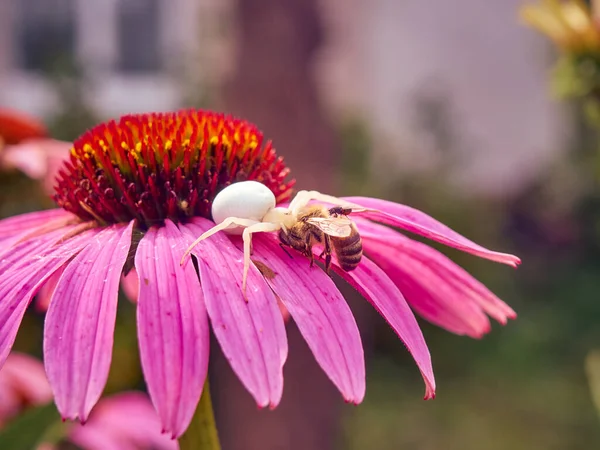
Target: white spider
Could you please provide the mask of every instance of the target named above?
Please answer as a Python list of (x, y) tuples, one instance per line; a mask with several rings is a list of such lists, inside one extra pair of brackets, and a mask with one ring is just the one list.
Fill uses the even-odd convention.
[(212, 215), (216, 225), (205, 232), (191, 244), (182, 257), (181, 264), (198, 243), (218, 232), (223, 231), (233, 234), (242, 234), (244, 247), (244, 262), (242, 288), (245, 295), (247, 275), (250, 265), (251, 246), (252, 234), (259, 232), (274, 232), (282, 229), (286, 231), (296, 223), (299, 212), (313, 200), (327, 203), (352, 209), (354, 211), (365, 211), (365, 208), (316, 191), (299, 191), (289, 204), (288, 208), (276, 207), (276, 199), (271, 190), (261, 183), (254, 181), (245, 181), (232, 184), (222, 190), (215, 198), (212, 205)]

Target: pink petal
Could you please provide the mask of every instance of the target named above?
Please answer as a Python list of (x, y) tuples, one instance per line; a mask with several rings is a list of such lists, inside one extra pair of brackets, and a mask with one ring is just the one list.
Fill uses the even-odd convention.
[(114, 225), (100, 231), (78, 255), (66, 267), (56, 287), (46, 316), (44, 335), (44, 359), (48, 378), (54, 392), (56, 405), (63, 418), (86, 420), (89, 413), (100, 397), (107, 380), (111, 360), (120, 275), (130, 248), (133, 222), (128, 225)]
[[(233, 369), (260, 407), (270, 406), (275, 407), (280, 401), (283, 388), (283, 377), (282, 368), (287, 356), (287, 340), (283, 320), (273, 293), (257, 269), (251, 266), (248, 276), (247, 291), (247, 302), (244, 298), (241, 289), (243, 266), (243, 253), (222, 233), (218, 233), (195, 247), (193, 254), (197, 257), (203, 292), (214, 333)], [(180, 228), (187, 234), (190, 245), (195, 238), (213, 226), (212, 222), (199, 218)], [(189, 260), (185, 265), (192, 266)]]
[(121, 285), (125, 294), (131, 302), (136, 302), (139, 294), (139, 278), (135, 269), (131, 269), (127, 276), (122, 276), (121, 281)]
[(426, 386), (425, 399), (435, 398), (435, 382), (430, 354), (419, 326), (412, 312), (401, 293), (385, 273), (375, 264), (364, 256), (361, 262), (357, 268), (350, 272), (343, 271), (337, 265), (333, 266), (337, 273), (345, 279), (359, 291), (375, 308), (386, 320), (402, 340), (413, 357), (424, 379)]
[(312, 269), (304, 258), (290, 258), (280, 247), (274, 236), (257, 235), (253, 240), (253, 259), (263, 264), (273, 272), (274, 276), (265, 275), (265, 279), (276, 293), (292, 316), (319, 364), (342, 393), (346, 401), (358, 404), (363, 400), (365, 392), (365, 370), (364, 355), (359, 331), (352, 313), (345, 300), (329, 276), (316, 265)]
[(169, 450), (179, 448), (176, 441), (161, 433), (161, 425), (156, 413), (147, 397), (139, 392), (127, 392), (102, 399), (92, 413), (86, 426), (76, 425), (68, 432), (70, 441), (87, 450), (97, 450), (131, 448), (135, 450), (152, 448), (158, 450)]
[(60, 221), (59, 223), (75, 219), (74, 215), (62, 209), (52, 209), (48, 210), (23, 214), (0, 220), (0, 243), (10, 237), (19, 236), (25, 233), (29, 233), (33, 230), (39, 227), (45, 227), (50, 224)]
[(13, 245), (2, 246), (0, 252), (0, 274), (8, 273), (12, 269), (18, 264), (33, 257), (43, 250), (48, 249), (53, 245), (72, 228), (67, 228), (50, 232), (42, 235), (25, 239)]
[[(426, 292), (425, 296), (435, 297), (434, 302), (438, 304), (439, 309), (431, 313), (440, 316), (437, 320), (426, 313), (422, 314), (436, 324), (449, 328), (449, 324), (443, 324), (438, 321), (456, 317), (464, 331), (458, 332), (453, 325), (452, 331), (461, 334), (469, 334), (477, 338), (489, 329), (489, 323), (485, 319), (480, 327), (469, 327), (469, 311), (485, 312), (502, 324), (506, 324), (507, 319), (515, 319), (516, 313), (488, 289), (459, 266), (438, 251), (424, 244), (408, 238), (386, 227), (359, 219), (357, 222), (363, 241), (373, 259), (386, 271), (407, 297), (412, 306), (417, 309), (424, 306), (421, 298), (417, 296), (412, 298), (408, 295), (406, 283), (415, 284), (417, 289)], [(465, 332), (465, 324), (473, 333)], [(392, 267), (389, 272), (386, 267)], [(482, 321), (481, 317), (475, 320)]]
[(406, 297), (412, 308), (420, 315), (429, 321), (456, 334), (479, 338), (491, 330), (489, 320), (480, 307), (456, 290), (453, 285), (447, 282), (429, 267), (407, 254), (397, 250), (389, 245), (379, 243), (373, 240), (363, 238), (363, 245), (365, 250), (377, 265), (385, 271)]
[[(2, 366), (12, 346), (24, 313), (32, 298), (38, 290), (52, 274), (79, 252), (96, 233), (96, 230), (89, 230), (56, 245), (52, 245), (59, 239), (57, 233), (51, 233), (52, 239), (42, 236), (22, 243), (15, 246), (15, 254), (37, 242), (39, 244), (34, 253), (22, 259), (11, 261), (12, 256), (5, 256), (0, 263), (0, 300), (0, 353), (0, 367)], [(67, 235), (72, 231), (68, 229), (61, 232)]]
[(516, 267), (521, 261), (517, 256), (489, 250), (471, 241), (424, 213), (408, 206), (378, 199), (363, 197), (344, 197), (343, 199), (361, 206), (378, 210), (359, 213), (357, 215), (379, 222), (398, 227), (477, 256)]
[(188, 427), (200, 397), (207, 372), (209, 351), (209, 325), (200, 284), (192, 263), (180, 266), (180, 260), (187, 246), (186, 240), (178, 229), (171, 221), (167, 220), (164, 227), (150, 229), (141, 240), (135, 258), (135, 265), (140, 281), (137, 316), (138, 326), (138, 336), (142, 366), (151, 399), (158, 412), (164, 430), (174, 437), (180, 436)]

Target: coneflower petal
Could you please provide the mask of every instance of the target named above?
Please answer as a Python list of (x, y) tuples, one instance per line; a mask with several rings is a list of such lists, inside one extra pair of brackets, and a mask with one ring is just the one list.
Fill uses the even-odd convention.
[[(502, 324), (506, 324), (507, 320), (516, 318), (516, 313), (506, 304), (481, 283), (463, 269), (440, 252), (422, 243), (413, 240), (384, 226), (357, 218), (356, 223), (360, 231), (365, 248), (373, 260), (384, 269), (405, 295), (412, 307), (429, 320), (458, 334), (467, 334), (473, 337), (480, 337), (490, 329), (489, 322), (481, 318), (481, 314), (474, 315), (473, 311), (485, 312)], [(427, 297), (434, 298), (435, 307), (429, 309), (438, 317), (431, 317), (429, 312), (421, 310), (428, 307), (424, 301)], [(419, 291), (419, 295), (409, 296), (407, 289), (414, 288)], [(462, 332), (456, 329), (455, 319), (461, 324)], [(454, 322), (441, 324), (440, 320)], [(426, 294), (423, 298), (420, 294)]]
[(408, 206), (384, 200), (364, 197), (342, 197), (345, 200), (367, 208), (371, 208), (378, 211), (370, 211), (355, 213), (359, 216), (390, 225), (398, 227), (468, 253), (487, 259), (516, 267), (521, 263), (521, 259), (513, 255), (489, 250), (473, 242), (436, 220), (424, 213)]
[(363, 256), (361, 263), (357, 268), (350, 272), (343, 271), (336, 264), (333, 269), (358, 290), (375, 308), (390, 325), (404, 343), (414, 359), (424, 379), (426, 386), (425, 399), (435, 398), (435, 382), (430, 354), (419, 326), (415, 317), (402, 294), (385, 273), (379, 267), (366, 257)]
[(0, 273), (4, 275), (13, 272), (13, 275), (19, 276), (19, 273), (13, 270), (20, 264), (41, 254), (41, 252), (48, 249), (64, 235), (67, 233), (68, 229), (57, 230), (40, 236), (22, 240), (17, 243), (3, 247), (0, 253)]
[(34, 232), (38, 228), (47, 228), (49, 224), (61, 221), (67, 221), (77, 217), (72, 214), (61, 209), (52, 209), (43, 211), (28, 213), (4, 219), (0, 221), (0, 241), (5, 249), (9, 244), (5, 241), (11, 238), (19, 237), (25, 234)]
[(429, 321), (456, 334), (469, 336), (475, 338), (480, 338), (492, 329), (488, 318), (481, 308), (460, 290), (448, 282), (435, 271), (408, 253), (399, 251), (393, 247), (393, 241), (386, 244), (372, 240), (367, 237), (363, 242), (363, 247), (371, 259), (390, 277), (406, 298), (413, 310)]
[[(242, 282), (243, 253), (226, 237), (220, 232), (196, 246), (193, 253), (197, 257), (200, 276), (208, 312), (211, 320), (213, 331), (234, 371), (248, 390), (253, 396), (260, 407), (275, 407), (280, 401), (283, 388), (283, 375), (282, 368), (287, 356), (287, 339), (283, 320), (275, 296), (257, 269), (251, 265), (247, 285), (247, 299), (244, 299), (241, 288)], [(180, 225), (181, 229), (188, 233), (190, 243), (205, 231), (215, 225), (206, 219), (197, 218), (187, 225)], [(190, 261), (185, 264), (191, 266)]]
[(180, 231), (170, 220), (166, 220), (164, 227), (151, 227), (140, 242), (135, 257), (135, 266), (140, 280), (137, 311), (138, 335), (142, 367), (151, 399), (159, 415), (164, 431), (178, 438), (188, 427), (200, 397), (207, 373), (209, 352), (209, 326), (201, 288), (193, 264), (180, 265), (180, 260), (187, 246), (187, 242)]
[(329, 276), (316, 266), (311, 268), (304, 258), (291, 258), (282, 251), (275, 237), (261, 235), (254, 238), (253, 244), (254, 249), (253, 258), (266, 280), (276, 293), (291, 315), (319, 364), (340, 391), (346, 401), (357, 404), (363, 400), (365, 392), (365, 369), (364, 354), (359, 331), (353, 315), (344, 298)]
[(15, 260), (13, 264), (5, 264), (11, 258), (5, 257), (0, 263), (0, 270), (4, 274), (0, 280), (0, 333), (0, 368), (4, 362), (14, 342), (23, 315), (33, 296), (52, 274), (68, 261), (84, 247), (96, 232), (88, 230), (63, 242), (58, 246), (52, 245), (63, 235), (68, 235), (71, 231), (67, 228), (60, 233), (56, 232), (21, 243), (13, 247), (17, 255), (20, 249), (37, 244), (35, 252), (20, 260)]
[(506, 324), (508, 319), (515, 319), (517, 315), (513, 309), (501, 300), (486, 287), (458, 265), (441, 253), (430, 247), (419, 242), (411, 240), (401, 235), (405, 245), (403, 249), (416, 260), (420, 261), (434, 271), (445, 281), (459, 291), (461, 291), (481, 307), (484, 311), (501, 324)]
[(90, 242), (66, 267), (54, 291), (45, 321), (44, 342), (44, 359), (48, 378), (53, 390), (57, 407), (63, 418), (86, 420), (89, 413), (100, 397), (107, 381), (111, 360), (120, 275), (130, 249), (133, 221), (128, 225), (116, 225), (103, 229)]

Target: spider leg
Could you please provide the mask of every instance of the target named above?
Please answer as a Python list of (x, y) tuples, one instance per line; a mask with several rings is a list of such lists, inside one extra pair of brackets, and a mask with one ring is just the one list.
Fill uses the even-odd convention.
[(357, 212), (370, 210), (359, 205), (348, 202), (342, 199), (315, 191), (308, 191), (304, 190), (298, 192), (290, 204), (288, 209), (294, 214), (297, 214), (300, 209), (307, 205), (310, 201), (314, 200), (335, 205), (344, 207), (346, 209), (350, 209)]
[(216, 225), (210, 229), (205, 232), (190, 245), (184, 253), (180, 261), (180, 264), (183, 265), (185, 259), (191, 252), (195, 246), (203, 240), (209, 237), (218, 232), (234, 226), (250, 227), (250, 226), (261, 223), (254, 220), (234, 217), (230, 217), (225, 219), (222, 223)]
[(244, 264), (242, 284), (242, 289), (245, 301), (248, 301), (246, 294), (247, 275), (250, 267), (251, 257), (251, 248), (252, 234), (259, 232), (270, 232), (279, 230), (281, 226), (277, 223), (259, 222), (255, 223), (245, 228), (242, 235), (244, 248)]

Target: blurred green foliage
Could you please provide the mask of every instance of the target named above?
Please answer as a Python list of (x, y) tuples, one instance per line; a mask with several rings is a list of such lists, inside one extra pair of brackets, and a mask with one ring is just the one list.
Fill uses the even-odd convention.
[(45, 405), (30, 409), (26, 411), (10, 423), (0, 431), (0, 444), (2, 449), (19, 450), (30, 450), (35, 448), (42, 443), (56, 443), (62, 439), (67, 428), (62, 421), (53, 403), (50, 403)]

